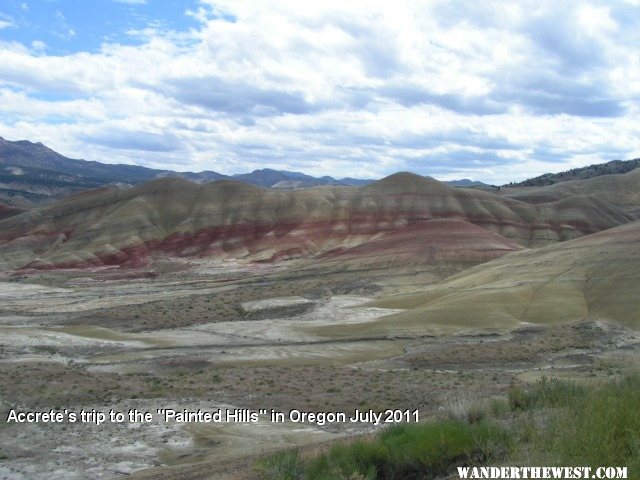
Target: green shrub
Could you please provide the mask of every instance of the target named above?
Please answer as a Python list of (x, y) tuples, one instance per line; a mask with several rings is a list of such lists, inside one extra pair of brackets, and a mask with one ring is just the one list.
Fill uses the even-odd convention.
[(486, 417), (489, 406), (487, 401), (483, 399), (479, 400), (477, 398), (469, 396), (458, 396), (447, 399), (446, 412), (449, 419), (464, 421), (470, 423), (478, 423)]
[(380, 441), (386, 447), (389, 457), (381, 478), (390, 478), (432, 477), (444, 475), (456, 465), (480, 465), (491, 459), (503, 457), (507, 453), (510, 442), (509, 435), (501, 428), (491, 424), (482, 422), (470, 425), (457, 421), (445, 421), (436, 423), (423, 425), (401, 425), (388, 429), (381, 434)]
[(508, 394), (510, 408), (514, 411), (544, 408), (553, 408), (569, 406), (585, 396), (588, 389), (574, 382), (555, 379), (548, 379), (544, 377), (526, 391), (517, 387), (511, 388)]
[(636, 374), (618, 381), (611, 381), (589, 390), (551, 418), (549, 427), (542, 438), (542, 443), (552, 460), (561, 465), (616, 466), (628, 466), (631, 471), (640, 476), (640, 375)]
[(297, 480), (300, 476), (302, 472), (302, 467), (298, 450), (292, 450), (288, 451), (278, 452), (261, 460), (257, 465), (257, 469), (265, 478), (273, 480)]
[(503, 399), (492, 399), (489, 404), (489, 411), (493, 417), (501, 417), (505, 415), (509, 411), (510, 407), (509, 403)]
[(304, 470), (304, 478), (316, 480), (348, 479), (357, 478), (364, 480), (377, 480), (379, 470), (383, 469), (387, 461), (387, 453), (382, 445), (376, 442), (357, 441), (349, 444), (339, 444), (332, 447), (328, 454), (322, 455), (308, 462)]

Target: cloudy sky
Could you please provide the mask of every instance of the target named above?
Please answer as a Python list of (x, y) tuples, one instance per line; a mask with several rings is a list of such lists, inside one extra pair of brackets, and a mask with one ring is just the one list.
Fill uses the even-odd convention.
[(212, 170), (235, 174), (265, 167), (302, 171), (310, 174), (374, 178), (405, 169), (441, 179), (471, 178), (497, 184), (612, 159), (640, 157), (640, 0), (614, 1), (360, 1), (161, 0), (2, 0), (0, 7), (0, 137), (39, 141), (68, 156), (112, 163), (129, 163), (186, 171)]

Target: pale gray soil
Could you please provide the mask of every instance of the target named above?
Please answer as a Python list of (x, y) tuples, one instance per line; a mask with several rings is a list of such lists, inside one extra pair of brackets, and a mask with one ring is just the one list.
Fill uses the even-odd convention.
[(351, 412), (355, 409), (419, 409), (421, 418), (441, 415), (465, 399), (487, 399), (504, 396), (510, 386), (546, 375), (591, 379), (615, 375), (626, 365), (639, 363), (640, 337), (625, 328), (587, 321), (551, 326), (520, 325), (513, 331), (459, 331), (442, 336), (431, 330), (405, 336), (370, 334), (368, 325), (395, 311), (368, 306), (375, 283), (355, 281), (348, 276), (287, 276), (281, 269), (199, 261), (175, 266), (156, 278), (118, 278), (118, 272), (43, 273), (35, 278), (0, 278), (0, 405), (0, 479), (112, 479), (132, 475), (142, 478), (252, 478), (251, 462), (268, 451), (301, 445), (323, 445), (338, 438), (370, 432), (375, 428), (367, 424), (272, 424), (263, 417), (258, 424), (180, 425), (155, 422), (146, 425), (8, 424), (3, 421), (12, 406), (25, 410), (71, 409), (126, 410), (133, 408), (152, 411), (162, 407), (194, 409), (232, 408)]

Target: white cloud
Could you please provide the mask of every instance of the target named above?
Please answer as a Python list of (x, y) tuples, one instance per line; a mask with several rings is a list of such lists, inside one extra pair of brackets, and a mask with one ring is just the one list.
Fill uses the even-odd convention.
[(47, 46), (43, 41), (37, 40), (35, 40), (31, 42), (31, 44), (32, 48), (37, 51), (42, 51), (46, 49), (48, 47)]
[(169, 32), (151, 27), (134, 33), (141, 45), (105, 44), (98, 53), (81, 52), (55, 57), (33, 43), (33, 51), (17, 44), (0, 44), (0, 91), (9, 101), (0, 101), (0, 135), (49, 143), (67, 155), (114, 162), (136, 162), (164, 168), (237, 172), (265, 166), (301, 170), (312, 174), (371, 177), (408, 169), (442, 178), (467, 177), (498, 183), (601, 159), (640, 156), (637, 99), (640, 92), (640, 62), (637, 25), (631, 29), (625, 3), (576, 2), (561, 5), (556, 2), (494, 2), (471, 5), (467, 2), (386, 2), (204, 1), (191, 14), (201, 26), (189, 32)]

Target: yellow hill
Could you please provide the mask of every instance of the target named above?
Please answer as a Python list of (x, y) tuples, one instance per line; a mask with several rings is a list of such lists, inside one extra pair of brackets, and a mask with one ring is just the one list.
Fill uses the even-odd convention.
[[(436, 332), (451, 332), (464, 329), (493, 330), (509, 329), (524, 322), (538, 324), (554, 324), (586, 319), (616, 322), (636, 329), (640, 327), (640, 221), (574, 240), (534, 250), (510, 253), (490, 262), (469, 269), (419, 293), (386, 297), (374, 303), (377, 307), (406, 309), (362, 327), (362, 332), (371, 335), (383, 333), (391, 335), (404, 334), (421, 335)], [(332, 335), (356, 334), (353, 327), (345, 327), (344, 332), (334, 327)]]

